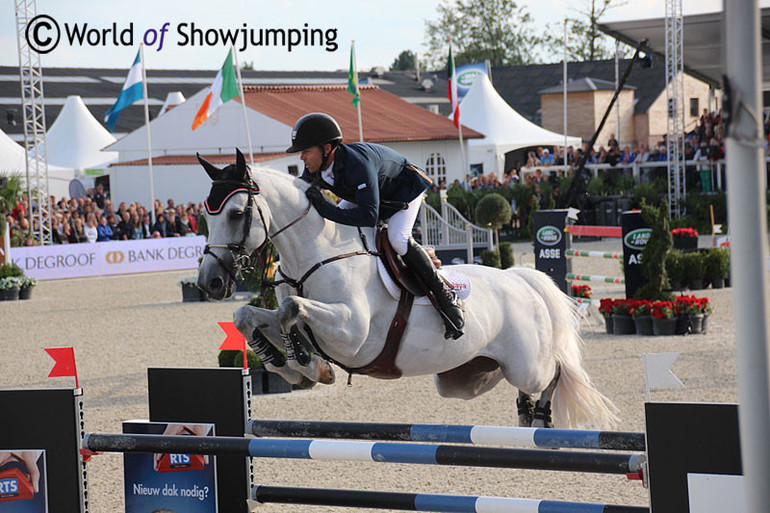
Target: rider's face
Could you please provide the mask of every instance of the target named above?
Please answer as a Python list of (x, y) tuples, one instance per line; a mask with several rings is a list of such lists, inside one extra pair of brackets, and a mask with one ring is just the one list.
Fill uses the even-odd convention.
[[(312, 173), (319, 172), (323, 159), (323, 154), (319, 146), (314, 146), (300, 152), (300, 157), (308, 170)], [(323, 146), (327, 153), (331, 151), (331, 144), (327, 143)], [(329, 159), (326, 164), (329, 165), (333, 159), (333, 155), (330, 155)]]
[(318, 172), (320, 168), (323, 158), (322, 152), (318, 146), (313, 146), (301, 152), (300, 157), (303, 162), (308, 170), (313, 173)]

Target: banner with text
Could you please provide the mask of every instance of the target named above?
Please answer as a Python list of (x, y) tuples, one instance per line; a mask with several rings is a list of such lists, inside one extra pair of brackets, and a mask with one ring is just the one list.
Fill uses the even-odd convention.
[(11, 260), (23, 270), (26, 275), (42, 280), (152, 272), (198, 268), (198, 259), (202, 256), (206, 238), (202, 236), (183, 237), (139, 240), (24, 247), (11, 248)]

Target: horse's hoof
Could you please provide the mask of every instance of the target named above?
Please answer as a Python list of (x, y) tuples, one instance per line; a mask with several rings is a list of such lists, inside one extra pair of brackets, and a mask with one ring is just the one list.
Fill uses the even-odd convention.
[(335, 382), (335, 376), (334, 371), (332, 367), (328, 362), (324, 362), (320, 367), (319, 374), (319, 382), (323, 384), (330, 385)]

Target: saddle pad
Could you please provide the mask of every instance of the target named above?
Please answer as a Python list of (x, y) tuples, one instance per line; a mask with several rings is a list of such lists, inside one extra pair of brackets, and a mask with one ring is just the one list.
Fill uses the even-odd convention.
[[(463, 300), (469, 296), (471, 291), (471, 286), (469, 278), (464, 274), (444, 268), (437, 270), (442, 277), (452, 284), (459, 298)], [(381, 280), (388, 291), (394, 299), (400, 299), (400, 288), (390, 276), (381, 259), (377, 259), (379, 273)], [(430, 300), (424, 296), (414, 298), (414, 305), (431, 305)]]

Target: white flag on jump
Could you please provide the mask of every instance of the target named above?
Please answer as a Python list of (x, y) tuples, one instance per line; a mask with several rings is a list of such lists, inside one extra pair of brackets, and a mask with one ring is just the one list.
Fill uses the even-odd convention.
[(678, 357), (680, 353), (644, 353), (643, 355), (645, 374), (645, 387), (647, 391), (647, 396), (649, 401), (649, 390), (655, 388), (661, 389), (670, 388), (684, 388), (684, 384), (679, 379), (671, 370), (671, 368)]

